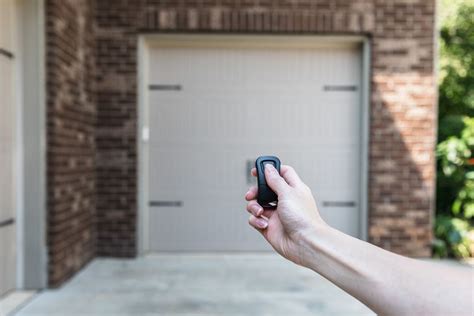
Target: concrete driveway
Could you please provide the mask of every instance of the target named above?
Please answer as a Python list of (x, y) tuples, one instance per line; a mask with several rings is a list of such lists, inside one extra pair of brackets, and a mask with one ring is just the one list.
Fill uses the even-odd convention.
[(153, 255), (131, 260), (105, 259), (96, 259), (73, 279), (60, 289), (43, 291), (17, 313), (22, 316), (58, 315), (286, 315), (374, 315), (368, 308), (315, 273), (292, 264), (273, 254), (233, 254), (183, 255)]

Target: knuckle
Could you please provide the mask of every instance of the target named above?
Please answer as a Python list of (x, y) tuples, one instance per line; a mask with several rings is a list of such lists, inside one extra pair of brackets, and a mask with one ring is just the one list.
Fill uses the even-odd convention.
[(277, 176), (273, 173), (270, 172), (266, 174), (266, 177), (271, 180), (275, 179), (276, 177)]
[(279, 199), (284, 197), (291, 193), (290, 190), (292, 189), (285, 187), (281, 188), (278, 192), (276, 192), (279, 198)]
[(309, 186), (304, 183), (303, 182), (301, 187), (302, 189), (305, 193), (311, 193), (311, 190)]
[(246, 207), (249, 212), (251, 211), (252, 206), (252, 202), (250, 202), (246, 205), (248, 206)]

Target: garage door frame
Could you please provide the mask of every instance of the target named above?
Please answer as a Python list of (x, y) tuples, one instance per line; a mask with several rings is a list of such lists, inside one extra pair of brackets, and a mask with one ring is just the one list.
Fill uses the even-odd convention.
[(149, 127), (149, 108), (148, 99), (149, 57), (148, 52), (153, 48), (166, 46), (195, 47), (196, 43), (201, 46), (208, 44), (218, 45), (222, 47), (234, 47), (236, 43), (252, 45), (264, 43), (268, 45), (282, 46), (282, 42), (285, 47), (295, 45), (299, 47), (318, 47), (343, 43), (354, 43), (360, 45), (362, 52), (361, 105), (362, 110), (360, 115), (361, 129), (361, 160), (362, 164), (360, 172), (360, 218), (359, 223), (360, 239), (367, 240), (368, 233), (368, 166), (369, 160), (368, 149), (369, 145), (370, 73), (370, 39), (362, 36), (324, 36), (302, 35), (271, 35), (201, 34), (143, 34), (138, 37), (138, 86), (138, 122), (137, 126), (138, 182), (137, 199), (138, 203), (137, 240), (139, 254), (147, 254), (149, 247), (149, 237), (148, 224), (149, 209), (148, 205), (149, 195), (148, 187)]
[(1, 58), (9, 58), (13, 64), (13, 74), (12, 79), (14, 87), (15, 124), (14, 131), (15, 136), (14, 153), (15, 164), (12, 170), (16, 181), (13, 185), (16, 215), (1, 226), (16, 228), (15, 239), (16, 252), (15, 257), (15, 289), (44, 289), (47, 285), (46, 205), (46, 130), (45, 49), (45, 27), (44, 23), (45, 11), (44, 0), (14, 0), (11, 14), (12, 22), (12, 46), (3, 49)]

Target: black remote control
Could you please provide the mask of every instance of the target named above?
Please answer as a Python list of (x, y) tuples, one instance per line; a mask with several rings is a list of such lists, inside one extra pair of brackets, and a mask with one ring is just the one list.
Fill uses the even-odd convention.
[(277, 195), (267, 184), (265, 177), (264, 170), (264, 166), (267, 164), (272, 164), (279, 173), (280, 171), (280, 160), (275, 156), (262, 156), (257, 158), (255, 165), (257, 172), (258, 190), (258, 194), (257, 201), (263, 208), (268, 209), (275, 209), (277, 206), (278, 199)]

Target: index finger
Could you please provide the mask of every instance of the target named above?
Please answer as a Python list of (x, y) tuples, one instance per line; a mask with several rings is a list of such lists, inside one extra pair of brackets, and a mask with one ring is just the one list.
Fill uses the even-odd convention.
[[(301, 184), (302, 182), (298, 175), (292, 167), (288, 165), (281, 165), (280, 172), (280, 174), (290, 186), (295, 187)], [(256, 168), (252, 168), (251, 171), (252, 176), (256, 177), (257, 176), (257, 172)]]

